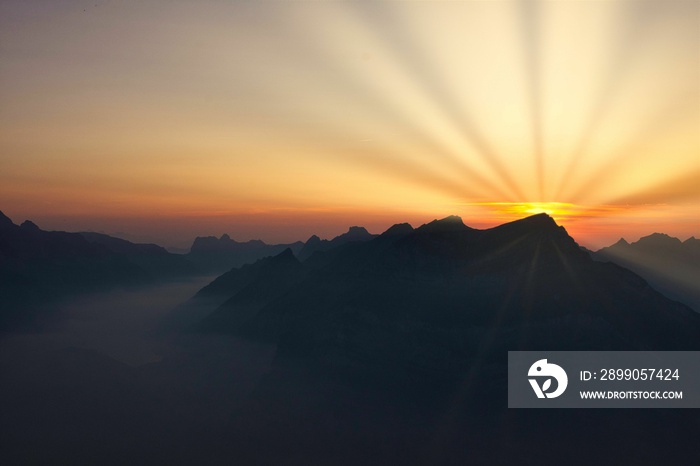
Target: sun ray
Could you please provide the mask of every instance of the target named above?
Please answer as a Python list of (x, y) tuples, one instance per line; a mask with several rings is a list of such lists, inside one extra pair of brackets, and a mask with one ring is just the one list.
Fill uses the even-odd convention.
[[(280, 212), (303, 212), (303, 221), (336, 210), (345, 212), (331, 220), (346, 219), (348, 210), (387, 219), (386, 211), (408, 213), (412, 221), (429, 211), (458, 214), (479, 228), (543, 211), (583, 236), (607, 237), (604, 228), (634, 232), (657, 220), (679, 233), (697, 235), (692, 209), (698, 205), (700, 62), (700, 3), (686, 0), (650, 0), (590, 2), (546, 2), (539, 0), (498, 0), (483, 2), (207, 2), (206, 8), (178, 1), (165, 10), (158, 0), (131, 6), (113, 4), (108, 12), (77, 16), (64, 5), (36, 16), (27, 2), (0, 15), (3, 102), (0, 119), (0, 197), (26, 218), (91, 217), (147, 216), (149, 210), (158, 219), (196, 212), (201, 221), (220, 212), (253, 213), (261, 233)], [(170, 223), (160, 229), (166, 237), (173, 229)], [(221, 230), (231, 220), (218, 220)]]
[[(382, 94), (376, 91), (366, 82), (356, 76), (345, 76), (341, 70), (334, 67), (337, 61), (327, 56), (327, 52), (321, 49), (313, 30), (304, 29), (295, 30), (298, 35), (307, 37), (306, 42), (308, 48), (305, 53), (295, 57), (302, 64), (306, 61), (317, 66), (321, 62), (330, 68), (326, 70), (316, 70), (325, 75), (332, 75), (336, 77), (333, 83), (334, 87), (341, 86), (338, 90), (341, 94), (364, 96), (370, 96), (370, 102), (374, 116), (397, 125), (401, 128), (403, 132), (418, 140), (421, 145), (426, 148), (424, 157), (426, 165), (441, 164), (458, 173), (463, 175), (465, 183), (471, 184), (475, 183), (483, 187), (487, 191), (495, 192), (500, 197), (504, 196), (511, 198), (520, 194), (512, 181), (504, 187), (498, 186), (486, 178), (451, 147), (436, 139), (436, 135), (426, 130), (425, 124), (405, 110), (400, 102), (402, 96), (391, 94)], [(485, 141), (477, 139), (477, 146), (482, 150), (491, 152)], [(335, 119), (325, 120), (317, 122), (321, 127)], [(355, 23), (351, 23), (350, 27), (362, 30), (361, 26)], [(507, 177), (505, 168), (500, 167), (501, 172)], [(295, 24), (283, 23), (288, 27), (294, 27)], [(510, 194), (504, 194), (506, 190), (510, 190)], [(478, 138), (475, 130), (471, 131)], [(497, 161), (491, 162), (498, 165)]]
[[(413, 33), (402, 19), (398, 19), (395, 11), (389, 3), (381, 2), (370, 3), (350, 2), (353, 11), (358, 17), (372, 25), (372, 30), (377, 33), (399, 59), (408, 72), (437, 104), (450, 121), (476, 150), (481, 159), (497, 174), (503, 184), (515, 198), (523, 198), (523, 192), (492, 146), (479, 129), (473, 116), (465, 105), (456, 105), (457, 100), (443, 78), (436, 72), (437, 68), (429, 53), (423, 51), (423, 45), (413, 40)], [(385, 24), (393, 24), (391, 28), (384, 27)]]
[(540, 31), (542, 27), (542, 18), (543, 14), (540, 0), (519, 0), (517, 4), (517, 12), (522, 40), (522, 46), (524, 54), (525, 68), (525, 78), (527, 86), (533, 149), (532, 154), (534, 164), (538, 198), (544, 198), (544, 183), (545, 173), (543, 147), (542, 108), (543, 103), (541, 63), (543, 51), (540, 45)]
[(555, 198), (561, 198), (567, 185), (573, 178), (580, 163), (585, 160), (585, 156), (592, 141), (616, 102), (616, 98), (620, 90), (630, 78), (630, 74), (633, 70), (635, 65), (643, 56), (642, 52), (646, 50), (648, 43), (654, 36), (650, 31), (655, 31), (657, 24), (669, 13), (668, 9), (663, 7), (663, 3), (653, 0), (643, 0), (636, 2), (618, 2), (617, 22), (616, 39), (611, 43), (612, 51), (609, 56), (607, 67), (603, 71), (598, 91), (591, 94), (595, 102), (582, 128), (581, 133), (576, 144), (568, 157), (568, 161), (563, 174), (560, 178), (555, 190)]
[[(645, 158), (642, 154), (647, 147), (658, 141), (663, 141), (663, 138), (683, 124), (697, 119), (699, 109), (697, 105), (693, 105), (692, 100), (688, 102), (687, 96), (683, 95), (674, 100), (665, 103), (665, 107), (658, 111), (647, 115), (640, 128), (634, 134), (634, 138), (623, 146), (612, 153), (586, 177), (580, 176), (577, 182), (571, 184), (577, 188), (564, 195), (573, 202), (585, 202), (586, 198), (590, 198), (592, 192), (610, 190), (616, 176), (628, 169), (630, 165), (639, 164)], [(653, 153), (645, 157), (648, 158), (657, 155)], [(700, 100), (700, 89), (697, 96)]]

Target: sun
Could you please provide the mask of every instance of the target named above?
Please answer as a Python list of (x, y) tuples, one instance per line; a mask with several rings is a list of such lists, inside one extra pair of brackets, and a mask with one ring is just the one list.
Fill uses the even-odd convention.
[(517, 205), (517, 209), (523, 214), (532, 215), (543, 213), (555, 218), (569, 214), (574, 205), (569, 203), (553, 202), (530, 202)]
[(585, 214), (585, 207), (570, 203), (560, 202), (488, 202), (486, 203), (473, 203), (468, 205), (478, 206), (482, 208), (486, 208), (491, 214), (498, 218), (506, 220), (512, 220), (543, 213), (547, 214), (558, 222), (562, 220), (567, 220)]

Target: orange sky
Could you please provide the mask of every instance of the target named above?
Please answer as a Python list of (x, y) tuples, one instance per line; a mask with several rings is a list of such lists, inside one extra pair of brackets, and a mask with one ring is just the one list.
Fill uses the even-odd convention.
[(349, 2), (119, 1), (65, 2), (26, 0), (0, 3), (0, 209), (17, 222), (30, 218), (44, 228), (124, 233), (169, 245), (187, 245), (195, 235), (228, 233), (240, 240), (259, 238), (272, 242), (336, 235), (358, 223), (377, 233), (396, 222), (422, 223), (453, 213), (473, 227), (487, 227), (543, 210), (551, 213), (582, 244), (594, 247), (659, 231), (681, 237), (700, 236), (700, 2), (689, 0), (582, 1)]

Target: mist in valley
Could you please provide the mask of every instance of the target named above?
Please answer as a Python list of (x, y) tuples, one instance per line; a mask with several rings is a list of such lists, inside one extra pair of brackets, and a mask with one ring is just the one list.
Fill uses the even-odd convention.
[(91, 349), (132, 366), (159, 361), (167, 350), (167, 338), (159, 330), (160, 321), (176, 306), (190, 298), (199, 289), (211, 281), (215, 277), (198, 277), (190, 279), (141, 288), (97, 293), (77, 297), (55, 306), (49, 318), (45, 318), (39, 327), (33, 330), (13, 333), (0, 341), (3, 346), (30, 347), (37, 349), (54, 350), (69, 347)]
[(120, 464), (127, 458), (136, 465), (169, 458), (172, 464), (193, 462), (206, 457), (206, 450), (221, 451), (221, 438), (210, 433), (226, 431), (230, 413), (241, 407), (268, 369), (276, 348), (228, 336), (168, 332), (161, 324), (170, 312), (211, 281), (211, 277), (199, 277), (143, 288), (96, 293), (72, 299), (55, 306), (49, 316), (32, 329), (5, 333), (0, 340), (0, 449), (9, 464), (55, 464), (67, 461), (76, 464)]

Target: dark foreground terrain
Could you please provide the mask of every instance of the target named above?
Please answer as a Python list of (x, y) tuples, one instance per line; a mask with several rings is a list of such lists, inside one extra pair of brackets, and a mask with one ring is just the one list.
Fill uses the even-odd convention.
[[(172, 464), (311, 465), (564, 464), (699, 465), (697, 442), (700, 418), (695, 410), (626, 409), (574, 410), (516, 410), (507, 408), (507, 350), (700, 350), (700, 316), (688, 307), (665, 297), (634, 273), (611, 263), (593, 261), (549, 216), (539, 215), (488, 230), (473, 230), (455, 216), (416, 228), (398, 224), (380, 236), (317, 249), (300, 260), (292, 250), (228, 272), (199, 290), (195, 282), (179, 294), (171, 288), (153, 289), (151, 311), (124, 313), (124, 330), (111, 340), (103, 318), (85, 319), (85, 313), (58, 314), (51, 326), (4, 335), (0, 349), (0, 450), (6, 464)], [(119, 303), (132, 308), (134, 296), (109, 295), (110, 315), (118, 314)], [(86, 345), (84, 338), (99, 329), (103, 338)], [(106, 313), (95, 303), (95, 314)]]

